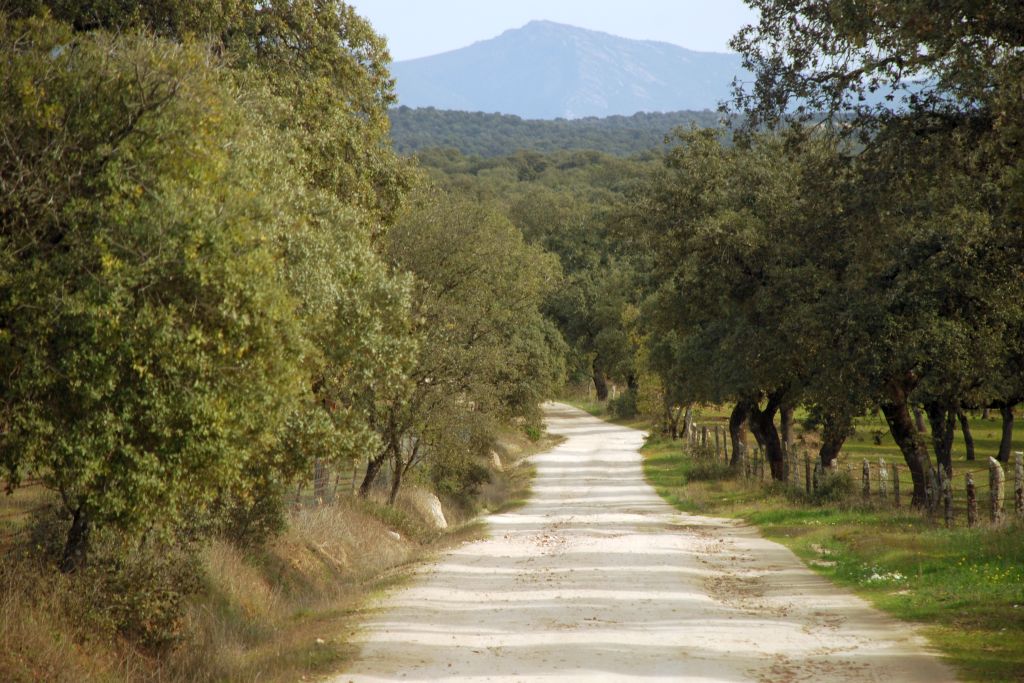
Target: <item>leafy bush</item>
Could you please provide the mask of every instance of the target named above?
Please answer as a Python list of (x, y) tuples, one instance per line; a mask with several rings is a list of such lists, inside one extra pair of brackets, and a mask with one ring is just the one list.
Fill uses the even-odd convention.
[(186, 547), (152, 543), (148, 548), (128, 553), (115, 542), (102, 553), (98, 552), (83, 574), (83, 579), (93, 584), (93, 594), (97, 600), (91, 605), (93, 610), (104, 615), (119, 634), (149, 650), (159, 650), (176, 644), (183, 635), (186, 599), (200, 589), (201, 570), (195, 555)]
[(266, 477), (260, 477), (245, 494), (226, 497), (218, 510), (217, 529), (220, 535), (241, 547), (249, 547), (260, 544), (283, 532), (287, 526), (285, 492), (282, 484)]
[(791, 500), (800, 503), (818, 505), (841, 503), (850, 499), (856, 492), (856, 483), (850, 473), (843, 471), (825, 471), (819, 475), (818, 487), (809, 495), (804, 488), (797, 488), (790, 486), (784, 486), (784, 491), (778, 491)]
[(636, 394), (630, 390), (613, 399), (608, 401), (608, 409), (613, 418), (618, 419), (630, 419), (636, 417), (638, 411)]
[(812, 495), (812, 501), (819, 504), (843, 502), (847, 500), (856, 493), (855, 481), (849, 472), (842, 471), (826, 472), (820, 477), (817, 488)]
[[(112, 531), (97, 529), (92, 536), (89, 563), (66, 577), (72, 586), (67, 595), (74, 597), (62, 606), (72, 621), (89, 624), (94, 630), (111, 635), (116, 634), (149, 652), (163, 650), (175, 645), (183, 635), (186, 600), (200, 590), (202, 573), (195, 546), (185, 541), (154, 539), (139, 545)], [(39, 564), (41, 573), (55, 571), (63, 549), (62, 541), (71, 521), (54, 506), (36, 511), (25, 556)]]
[(448, 456), (435, 458), (430, 465), (429, 476), (434, 489), (438, 494), (450, 499), (466, 509), (472, 507), (474, 499), (481, 485), (490, 480), (490, 473), (487, 467), (480, 463), (476, 457), (466, 454), (448, 454)]

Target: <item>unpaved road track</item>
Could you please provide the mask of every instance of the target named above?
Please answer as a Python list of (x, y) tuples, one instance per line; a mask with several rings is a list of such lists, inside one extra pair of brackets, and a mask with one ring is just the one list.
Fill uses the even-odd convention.
[(548, 404), (548, 430), (568, 437), (558, 448), (533, 458), (538, 470), (532, 501), (520, 511), (489, 517), (493, 537), (455, 549), (419, 571), (412, 585), (385, 598), (355, 639), (361, 654), (337, 682), (406, 681), (705, 681), (945, 683), (956, 679), (908, 626), (895, 622), (806, 569), (790, 551), (734, 521), (691, 516), (674, 511), (644, 482), (638, 450), (642, 433), (605, 423), (566, 405)]

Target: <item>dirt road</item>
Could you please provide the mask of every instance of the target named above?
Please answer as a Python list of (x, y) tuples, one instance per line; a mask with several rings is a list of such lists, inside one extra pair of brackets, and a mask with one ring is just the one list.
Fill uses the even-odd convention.
[(560, 447), (533, 458), (538, 470), (532, 501), (519, 511), (491, 517), (492, 538), (458, 548), (419, 572), (412, 585), (387, 597), (355, 639), (362, 653), (338, 682), (403, 681), (714, 681), (942, 683), (956, 679), (938, 659), (926, 653), (923, 642), (906, 626), (891, 620), (806, 569), (788, 550), (733, 521), (691, 516), (674, 511), (644, 482), (637, 448), (642, 444), (642, 433), (605, 423), (567, 406), (552, 403), (548, 406), (549, 430), (568, 437)]

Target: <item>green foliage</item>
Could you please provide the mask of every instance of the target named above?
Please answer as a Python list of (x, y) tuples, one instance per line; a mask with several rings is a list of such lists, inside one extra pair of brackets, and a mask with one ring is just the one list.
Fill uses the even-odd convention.
[(718, 113), (708, 111), (689, 111), (666, 113), (640, 112), (630, 116), (589, 117), (571, 120), (524, 120), (517, 116), (487, 113), (438, 110), (432, 107), (416, 108), (402, 106), (389, 110), (395, 149), (403, 154), (437, 153), (436, 150), (455, 149), (466, 156), (497, 157), (512, 155), (523, 150), (548, 154), (564, 150), (577, 150), (627, 156), (643, 154), (662, 148), (667, 132), (677, 127), (694, 124), (704, 127), (717, 127), (720, 122)]
[(776, 484), (777, 492), (793, 502), (820, 506), (847, 505), (858, 500), (858, 483), (848, 471), (831, 471), (827, 470), (820, 474), (817, 486), (812, 492), (807, 493), (806, 489), (782, 484)]
[[(202, 590), (198, 548), (194, 543), (180, 538), (171, 540), (150, 539), (140, 544), (112, 530), (100, 530), (93, 538), (89, 564), (74, 576), (74, 603), (61, 606), (74, 614), (98, 634), (119, 636), (127, 639), (153, 654), (172, 648), (180, 643), (185, 631), (187, 602)], [(63, 552), (63, 539), (68, 533), (69, 521), (56, 506), (45, 506), (34, 513), (26, 549), (26, 563), (52, 565), (60, 559)], [(53, 570), (47, 567), (34, 569), (44, 574)]]
[(5, 135), (19, 144), (16, 155), (6, 156), (14, 191), (5, 194), (2, 252), (6, 268), (0, 289), (3, 359), (3, 404), (11, 410), (0, 453), (12, 481), (26, 472), (40, 475), (60, 493), (68, 509), (133, 532), (175, 522), (185, 510), (202, 509), (218, 491), (237, 481), (250, 454), (269, 447), (298, 393), (303, 342), (277, 254), (263, 229), (280, 219), (273, 199), (251, 191), (267, 174), (245, 151), (265, 134), (247, 120), (218, 71), (207, 67), (202, 52), (133, 34), (114, 38), (100, 33), (74, 39), (60, 25), (34, 20), (2, 25), (3, 52), (7, 55), (0, 119)]
[(360, 206), (385, 219), (395, 215), (406, 180), (389, 147), (387, 109), (395, 100), (387, 65), (391, 61), (384, 41), (351, 5), (338, 0), (314, 2), (226, 0), (214, 3), (191, 0), (164, 0), (142, 3), (131, 0), (102, 0), (84, 3), (65, 0), (11, 0), (9, 11), (15, 16), (33, 16), (44, 8), (79, 31), (107, 29), (117, 34), (142, 29), (176, 43), (205, 42), (248, 88), (264, 87), (287, 104), (277, 108), (278, 125), (303, 134), (295, 136), (302, 153), (293, 157), (304, 182), (327, 191), (346, 204)]
[(629, 419), (634, 418), (638, 414), (637, 395), (634, 391), (627, 390), (615, 398), (608, 401), (608, 410), (613, 419)]
[[(280, 527), (280, 491), (315, 459), (343, 462), (375, 450), (379, 440), (362, 399), (374, 387), (403, 381), (416, 348), (411, 332), (409, 279), (394, 275), (372, 242), (397, 209), (405, 174), (385, 144), (390, 93), (384, 44), (348, 6), (277, 3), (212, 7), (182, 2), (147, 6), (122, 14), (117, 3), (86, 7), (51, 2), (53, 13), (74, 23), (71, 27), (42, 15), (21, 20), (0, 14), (3, 59), (0, 128), (12, 143), (0, 159), (6, 184), (0, 206), (0, 368), (11, 380), (0, 387), (0, 458), (12, 487), (25, 475), (42, 477), (77, 521), (69, 533), (64, 564), (68, 569), (85, 561), (90, 527), (112, 526), (129, 535), (170, 532), (188, 516), (193, 529), (230, 528), (257, 537)], [(191, 35), (216, 43), (224, 58), (216, 61)], [(223, 523), (194, 524), (194, 518), (223, 515)], [(39, 3), (22, 3), (16, 13), (29, 17)]]
[(480, 462), (478, 457), (456, 450), (450, 450), (431, 460), (429, 468), (429, 478), (436, 492), (455, 502), (465, 509), (472, 509), (473, 501), (481, 486), (490, 479), (490, 473), (487, 467)]
[(466, 201), (425, 185), (411, 200), (386, 238), (387, 253), (397, 269), (410, 275), (414, 284), (412, 337), (418, 350), (409, 367), (408, 382), (376, 388), (370, 409), (385, 443), (374, 457), (379, 463), (387, 456), (403, 471), (427, 461), (433, 483), (453, 499), (467, 500), (487, 477), (474, 458), (484, 457), (491, 446), (496, 422), (517, 417), (536, 419), (539, 402), (563, 381), (562, 339), (540, 313), (543, 297), (560, 282), (557, 261), (536, 246), (526, 244), (520, 232), (491, 205)]
[(838, 471), (834, 472), (826, 472), (820, 479), (817, 487), (813, 493), (814, 502), (821, 504), (839, 503), (850, 500), (856, 490), (856, 482), (849, 472)]

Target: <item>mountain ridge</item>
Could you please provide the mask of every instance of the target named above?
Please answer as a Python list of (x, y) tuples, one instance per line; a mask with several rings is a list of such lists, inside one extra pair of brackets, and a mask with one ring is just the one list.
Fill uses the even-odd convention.
[(740, 56), (730, 53), (699, 52), (661, 41), (636, 40), (540, 19), (468, 46), (430, 56), (393, 63), (392, 70), (400, 105), (466, 111), (497, 112), (533, 119), (580, 118), (592, 116), (629, 115), (639, 112), (662, 112), (713, 109), (730, 94), (732, 79), (741, 74)]

